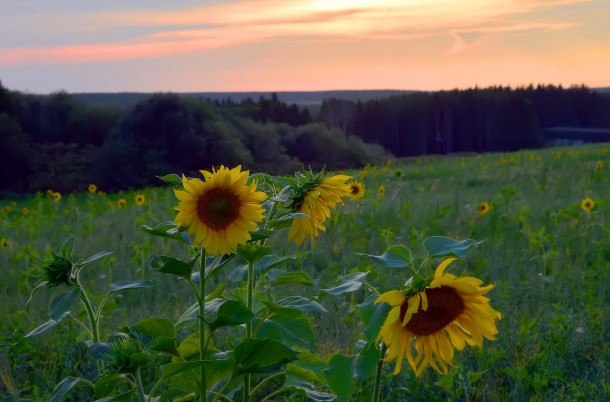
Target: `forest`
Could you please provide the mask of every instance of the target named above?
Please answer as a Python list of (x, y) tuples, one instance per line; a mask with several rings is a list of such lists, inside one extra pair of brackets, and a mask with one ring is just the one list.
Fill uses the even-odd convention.
[(340, 169), (361, 167), (391, 158), (435, 154), (509, 151), (544, 147), (545, 143), (542, 129), (551, 127), (610, 128), (610, 93), (594, 91), (584, 86), (565, 88), (554, 86), (502, 87), (434, 92), (416, 92), (363, 101), (329, 98), (316, 108), (284, 103), (274, 94), (267, 98), (234, 100), (230, 98), (213, 100), (170, 93), (153, 94), (129, 107), (107, 104), (88, 104), (77, 101), (71, 94), (61, 91), (48, 95), (35, 95), (7, 89), (0, 83), (0, 190), (4, 193), (30, 193), (52, 189), (63, 192), (82, 191), (92, 182), (105, 191), (157, 184), (155, 177), (171, 173), (194, 174), (197, 170), (221, 164), (242, 166), (247, 169), (278, 174), (292, 172), (302, 167)]

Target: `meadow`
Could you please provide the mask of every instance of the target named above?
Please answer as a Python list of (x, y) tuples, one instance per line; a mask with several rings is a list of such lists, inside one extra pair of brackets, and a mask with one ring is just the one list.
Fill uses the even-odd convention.
[[(391, 245), (401, 244), (420, 254), (423, 239), (435, 235), (484, 241), (453, 265), (453, 274), (475, 276), (497, 287), (489, 294), (492, 306), (502, 313), (498, 339), (456, 354), (455, 365), (446, 376), (429, 369), (419, 378), (407, 367), (394, 377), (392, 363), (385, 366), (380, 396), (389, 401), (426, 400), (605, 400), (610, 398), (610, 207), (610, 155), (607, 143), (500, 154), (415, 158), (345, 172), (365, 184), (366, 194), (362, 200), (347, 200), (335, 210), (324, 234), (300, 248), (284, 239), (275, 239), (277, 251), (297, 256), (287, 269), (301, 269), (315, 279), (306, 294), (299, 288), (285, 287), (285, 294), (316, 295), (319, 289), (331, 287), (337, 278), (352, 272), (369, 272), (367, 280), (385, 292), (409, 274), (380, 266), (358, 253), (381, 254)], [(41, 291), (25, 309), (25, 304), (34, 283), (27, 273), (45, 252), (57, 249), (71, 232), (76, 235), (76, 252), (83, 257), (105, 250), (114, 254), (87, 269), (82, 278), (94, 295), (102, 295), (110, 283), (120, 280), (152, 280), (154, 289), (134, 290), (113, 298), (103, 328), (118, 328), (132, 321), (159, 314), (176, 320), (191, 303), (187, 288), (178, 278), (163, 276), (148, 269), (151, 254), (187, 255), (184, 250), (166, 239), (148, 236), (140, 227), (174, 219), (176, 200), (170, 185), (151, 188), (106, 194), (100, 191), (63, 194), (58, 201), (48, 194), (0, 201), (0, 379), (0, 395), (18, 395), (23, 399), (44, 400), (59, 381), (67, 375), (94, 376), (96, 363), (88, 356), (82, 331), (68, 321), (39, 336), (27, 338), (23, 336), (48, 319), (48, 300), (54, 289)], [(350, 293), (318, 299), (330, 313), (317, 313), (312, 317), (317, 351), (327, 358), (335, 352), (352, 353), (363, 334), (357, 307), (368, 295), (366, 288)], [(358, 382), (353, 400), (370, 400), (371, 380)], [(588, 197), (595, 203), (589, 212), (580, 204)], [(480, 210), (481, 203), (487, 203), (489, 210)]]

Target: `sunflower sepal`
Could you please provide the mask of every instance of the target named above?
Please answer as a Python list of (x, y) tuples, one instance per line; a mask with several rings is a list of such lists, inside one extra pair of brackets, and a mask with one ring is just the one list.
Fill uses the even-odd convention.
[(161, 176), (155, 176), (159, 179), (165, 182), (176, 186), (183, 187), (182, 179), (179, 175), (175, 174), (167, 174), (169, 175)]
[(248, 263), (253, 264), (260, 260), (262, 258), (272, 253), (274, 247), (268, 246), (264, 246), (256, 244), (250, 243), (246, 243), (248, 244), (238, 246), (236, 252), (240, 256), (245, 259)]

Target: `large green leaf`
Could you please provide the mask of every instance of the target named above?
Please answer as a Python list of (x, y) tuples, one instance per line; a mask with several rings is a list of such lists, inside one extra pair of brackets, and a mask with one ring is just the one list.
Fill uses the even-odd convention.
[(174, 257), (162, 255), (160, 256), (152, 255), (150, 261), (150, 268), (156, 271), (176, 275), (185, 278), (190, 278), (192, 270), (198, 260), (199, 255), (194, 256), (190, 261), (183, 261)]
[(154, 286), (152, 282), (145, 280), (138, 280), (136, 281), (119, 281), (114, 283), (110, 285), (109, 290), (111, 292), (115, 292), (127, 289), (149, 288), (153, 288)]
[(118, 385), (122, 381), (124, 381), (120, 374), (112, 372), (101, 376), (96, 380), (94, 389), (96, 398), (102, 398), (106, 397), (116, 390)]
[(71, 307), (78, 299), (80, 294), (80, 288), (75, 287), (54, 297), (50, 304), (49, 308), (49, 312), (50, 316), (53, 320), (59, 320)]
[(156, 177), (165, 182), (174, 185), (178, 186), (182, 186), (183, 184), (182, 179), (179, 175), (175, 174), (166, 174), (168, 175), (160, 176), (156, 176)]
[(176, 335), (173, 322), (167, 318), (153, 317), (141, 321), (130, 328), (140, 333), (152, 337), (150, 338), (167, 337), (175, 337)]
[(397, 268), (402, 268), (407, 267), (411, 264), (412, 258), (412, 254), (410, 249), (405, 246), (401, 245), (393, 245), (387, 249), (385, 253), (381, 255), (374, 255), (363, 253), (359, 253), (359, 255), (368, 256), (374, 261), (380, 264), (388, 267)]
[(71, 259), (76, 239), (74, 234), (70, 234), (66, 240), (65, 240), (60, 249), (59, 254), (63, 257), (69, 260)]
[(177, 226), (174, 222), (170, 221), (166, 221), (158, 224), (152, 228), (146, 225), (141, 226), (140, 230), (152, 235), (157, 236), (168, 238), (180, 241), (186, 244), (191, 244), (191, 240), (185, 228)]
[(195, 303), (185, 310), (181, 316), (175, 324), (174, 323), (175, 328), (178, 328), (187, 322), (187, 321), (197, 319), (199, 318), (199, 304), (200, 303), (196, 302)]
[(285, 228), (290, 227), (296, 218), (310, 218), (310, 216), (306, 214), (302, 213), (288, 213), (278, 218), (270, 220), (268, 223), (268, 227), (271, 229), (278, 230)]
[[(302, 311), (292, 308), (287, 308), (275, 312), (261, 324), (256, 335), (259, 338), (270, 338), (291, 346), (295, 346), (308, 349), (312, 349), (314, 344), (314, 338), (309, 319)], [(261, 320), (255, 320), (253, 325), (256, 329)]]
[(292, 284), (296, 284), (308, 286), (313, 286), (313, 282), (305, 272), (301, 271), (294, 271), (288, 272), (283, 270), (277, 269), (273, 269), (266, 273), (270, 280), (270, 286), (287, 285)]
[(235, 348), (235, 366), (231, 377), (232, 379), (244, 374), (253, 373), (267, 373), (276, 372), (282, 369), (284, 365), (297, 359), (298, 352), (286, 346), (282, 343), (268, 338), (263, 339), (246, 339)]
[(371, 295), (360, 304), (359, 308), (363, 325), (364, 323), (364, 330), (365, 336), (368, 342), (375, 342), (381, 327), (391, 307), (386, 303), (373, 304), (378, 297), (378, 295)]
[(274, 304), (282, 308), (291, 308), (300, 310), (306, 312), (327, 312), (327, 310), (319, 303), (301, 296), (289, 296), (280, 298), (275, 301)]
[(335, 354), (332, 357), (327, 368), (324, 372), (328, 385), (336, 396), (339, 402), (349, 402), (354, 390), (352, 376), (354, 356), (347, 356), (340, 354)]
[(461, 257), (465, 256), (468, 251), (471, 247), (477, 247), (483, 242), (478, 242), (474, 240), (470, 239), (460, 241), (441, 236), (433, 236), (423, 240), (423, 246), (427, 252), (429, 258), (448, 256)]
[[(254, 264), (254, 272), (257, 277), (267, 272), (271, 269), (287, 262), (295, 260), (295, 256), (283, 256), (279, 257), (274, 255), (268, 255), (264, 256)], [(247, 279), (248, 271), (248, 265), (244, 265), (235, 269), (228, 275), (228, 279), (232, 281), (243, 281)]]
[(376, 348), (374, 342), (368, 342), (360, 351), (358, 355), (355, 356), (353, 363), (353, 373), (354, 377), (360, 380), (366, 380), (374, 373), (381, 356), (380, 350)]
[(61, 382), (57, 384), (49, 398), (48, 397), (47, 402), (60, 402), (70, 395), (78, 385), (82, 382), (85, 384), (89, 383), (80, 378), (74, 377), (65, 377)]
[(240, 325), (249, 322), (254, 318), (254, 314), (242, 302), (235, 300), (229, 300), (218, 298), (205, 303), (205, 317), (211, 331), (213, 331), (220, 327)]
[(248, 262), (253, 264), (258, 261), (265, 256), (270, 255), (274, 248), (270, 246), (264, 246), (256, 244), (248, 243), (243, 245), (238, 246), (237, 251), (236, 249), (237, 254), (244, 258)]
[(333, 295), (339, 295), (344, 293), (357, 291), (361, 288), (363, 283), (366, 279), (368, 272), (358, 272), (349, 274), (339, 279), (337, 283), (334, 287), (327, 289), (320, 289), (320, 295), (328, 294)]
[(42, 333), (54, 327), (55, 326), (64, 319), (70, 316), (70, 312), (65, 312), (62, 316), (57, 319), (51, 319), (30, 332), (24, 337), (29, 337), (37, 335)]
[(288, 364), (286, 370), (285, 375), (286, 379), (284, 383), (284, 388), (297, 390), (306, 395), (311, 399), (317, 401), (331, 401), (335, 399), (335, 395), (317, 390), (315, 385), (319, 383), (318, 377), (313, 371), (303, 368), (295, 364)]
[(80, 260), (76, 263), (74, 265), (75, 268), (79, 269), (93, 262), (106, 257), (114, 253), (110, 252), (102, 251), (84, 260)]

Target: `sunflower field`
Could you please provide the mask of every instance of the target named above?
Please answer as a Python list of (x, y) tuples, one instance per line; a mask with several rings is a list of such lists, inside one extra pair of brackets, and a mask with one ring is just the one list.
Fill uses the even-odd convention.
[(318, 400), (322, 401), (501, 400), (608, 400), (610, 391), (610, 146), (598, 144), (499, 154), (414, 158), (342, 172), (301, 172), (295, 176), (273, 178), (261, 172), (203, 166), (201, 178), (165, 177), (158, 187), (107, 193), (94, 182), (70, 195), (51, 190), (32, 197), (0, 200), (0, 400), (149, 401), (179, 400), (240, 401)]

